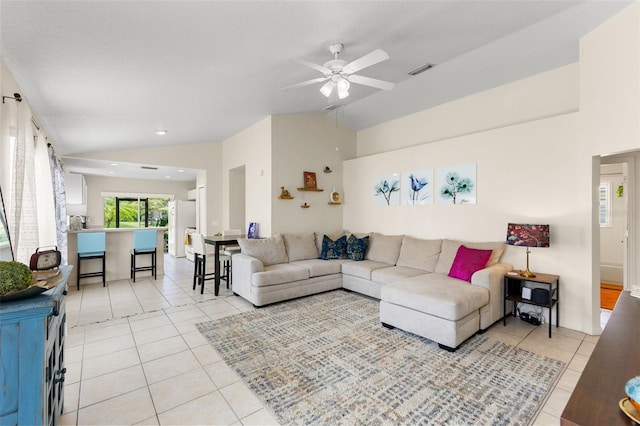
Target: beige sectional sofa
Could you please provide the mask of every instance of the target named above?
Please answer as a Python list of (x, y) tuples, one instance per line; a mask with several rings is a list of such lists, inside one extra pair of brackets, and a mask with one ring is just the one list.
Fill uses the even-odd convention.
[[(369, 234), (368, 247), (364, 260), (358, 261), (347, 259), (320, 259), (324, 234), (308, 233), (304, 234), (280, 234), (264, 239), (239, 241), (242, 253), (233, 256), (233, 291), (256, 306), (260, 306), (340, 288), (360, 293), (380, 300), (380, 320), (386, 327), (396, 327), (436, 341), (445, 349), (453, 350), (472, 335), (487, 328), (502, 317), (502, 281), (504, 274), (512, 269), (511, 265), (498, 263), (505, 243), (470, 243), (444, 239), (421, 239), (406, 235)], [(486, 266), (471, 275), (469, 282), (448, 276), (461, 244), (470, 249), (491, 250)], [(335, 241), (341, 234), (328, 236)]]

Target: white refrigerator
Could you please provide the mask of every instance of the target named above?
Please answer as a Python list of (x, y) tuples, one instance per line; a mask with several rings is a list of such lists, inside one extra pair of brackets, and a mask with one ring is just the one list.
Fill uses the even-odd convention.
[(194, 228), (196, 225), (196, 207), (194, 201), (187, 201), (180, 200), (176, 201), (170, 201), (168, 205), (169, 212), (168, 219), (168, 250), (170, 254), (176, 257), (185, 257), (185, 236), (188, 228)]

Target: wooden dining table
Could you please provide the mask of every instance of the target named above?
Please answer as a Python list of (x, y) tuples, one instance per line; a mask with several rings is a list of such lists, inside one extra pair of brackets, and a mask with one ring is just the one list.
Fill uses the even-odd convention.
[(239, 239), (246, 238), (245, 235), (216, 235), (212, 236), (205, 236), (204, 239), (205, 243), (208, 244), (213, 245), (215, 249), (214, 254), (215, 259), (214, 261), (215, 265), (214, 290), (214, 295), (218, 296), (219, 292), (221, 271), (220, 264), (220, 250), (222, 246), (233, 245), (237, 245)]

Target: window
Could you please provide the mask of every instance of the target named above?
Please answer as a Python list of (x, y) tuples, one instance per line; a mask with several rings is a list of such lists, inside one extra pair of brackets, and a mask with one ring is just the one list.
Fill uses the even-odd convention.
[(599, 222), (601, 227), (612, 227), (611, 214), (612, 207), (611, 192), (611, 182), (601, 182), (599, 188)]
[(111, 195), (103, 197), (104, 213), (104, 228), (137, 228), (166, 226), (168, 222), (168, 204), (169, 198), (164, 196), (160, 197), (144, 197), (118, 196)]

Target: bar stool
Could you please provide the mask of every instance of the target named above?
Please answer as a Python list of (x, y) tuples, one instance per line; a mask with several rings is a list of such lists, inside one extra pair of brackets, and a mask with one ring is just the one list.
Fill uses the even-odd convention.
[[(87, 233), (81, 232), (77, 234), (77, 289), (80, 290), (80, 278), (102, 276), (103, 287), (106, 287), (106, 232), (93, 232)], [(102, 259), (102, 271), (81, 273), (81, 260)]]
[[(134, 247), (130, 250), (131, 260), (131, 279), (135, 282), (135, 276), (136, 272), (147, 271), (152, 271), (153, 278), (156, 279), (157, 275), (157, 267), (156, 263), (157, 255), (157, 230), (136, 230), (134, 233)], [(151, 265), (147, 266), (136, 266), (136, 258), (140, 255), (151, 255)]]
[[(204, 235), (197, 233), (193, 233), (191, 236), (191, 243), (194, 253), (194, 266), (193, 289), (194, 291), (197, 285), (201, 285), (201, 294), (204, 294), (204, 285), (205, 281), (215, 279), (215, 272), (207, 272), (207, 260), (215, 261), (215, 254), (204, 241)], [(220, 262), (224, 265), (223, 270), (229, 270), (225, 263), (231, 259), (227, 256), (220, 256), (219, 258)], [(225, 274), (220, 277), (227, 279)]]

